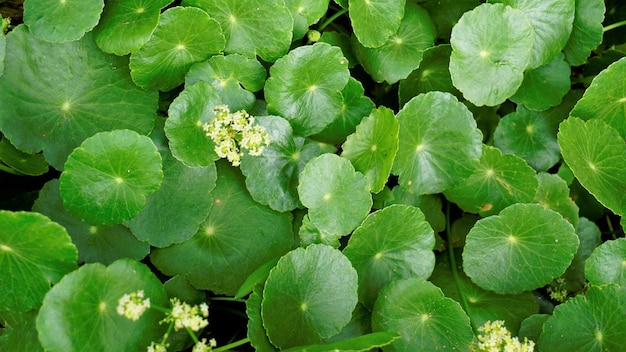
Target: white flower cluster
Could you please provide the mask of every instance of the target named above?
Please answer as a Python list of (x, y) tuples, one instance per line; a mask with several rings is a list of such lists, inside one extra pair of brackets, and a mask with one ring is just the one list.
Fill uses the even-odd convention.
[(523, 343), (520, 342), (517, 337), (512, 337), (510, 332), (504, 326), (504, 322), (500, 320), (493, 321), (495, 322), (488, 321), (481, 327), (477, 330), (482, 333), (478, 337), (478, 342), (477, 346), (472, 345), (472, 351), (489, 352), (532, 352), (534, 349), (535, 343), (525, 338)]
[(203, 338), (202, 340), (197, 342), (194, 346), (192, 350), (192, 352), (211, 352), (213, 348), (217, 347), (217, 343), (215, 339), (210, 339), (207, 344), (207, 340)]
[(150, 308), (150, 298), (144, 298), (144, 290), (138, 290), (140, 291), (129, 293), (131, 294), (125, 294), (119, 299), (117, 309), (117, 314), (124, 316), (129, 319), (135, 321), (139, 319), (148, 308)]
[(243, 149), (246, 149), (250, 155), (257, 156), (261, 154), (265, 146), (269, 144), (269, 137), (263, 126), (254, 125), (255, 118), (243, 110), (233, 113), (231, 113), (227, 105), (218, 105), (213, 108), (213, 112), (217, 115), (208, 123), (205, 123), (202, 127), (206, 133), (215, 143), (215, 151), (220, 158), (226, 158), (231, 162), (233, 166), (238, 166), (243, 155)]
[(167, 345), (163, 343), (159, 343), (157, 344), (153, 342), (152, 342), (150, 346), (147, 347), (147, 352), (167, 352)]
[(205, 303), (198, 305), (191, 306), (184, 302), (180, 302), (179, 298), (172, 298), (171, 301), (173, 307), (171, 312), (162, 322), (174, 322), (174, 329), (177, 331), (183, 328), (187, 328), (193, 331), (198, 331), (208, 325), (208, 321), (204, 318), (208, 317), (208, 305)]

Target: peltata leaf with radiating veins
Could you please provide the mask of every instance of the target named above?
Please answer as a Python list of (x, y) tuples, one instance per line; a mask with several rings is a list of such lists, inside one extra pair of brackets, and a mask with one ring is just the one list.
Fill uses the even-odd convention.
[(587, 260), (585, 264), (585, 276), (593, 285), (601, 285), (609, 283), (614, 283), (626, 288), (626, 238), (621, 238), (610, 240), (605, 242), (595, 249), (591, 255)]
[(561, 51), (567, 43), (571, 33), (573, 25), (575, 10), (575, 0), (504, 0), (503, 3), (524, 12), (528, 17), (533, 27), (535, 35), (535, 43), (532, 50), (532, 56), (529, 64), (529, 68), (536, 68), (547, 64), (553, 60)]
[(350, 160), (354, 166), (356, 170), (364, 174), (366, 178), (370, 192), (377, 193), (383, 189), (389, 177), (390, 171), (398, 149), (398, 122), (392, 110), (381, 106), (380, 108), (373, 110), (371, 114), (363, 119), (356, 129), (356, 132), (348, 137), (346, 141), (342, 146), (342, 152), (341, 156)]
[(285, 55), (288, 51), (291, 43), (293, 31), (293, 17), (283, 0), (185, 0), (181, 3), (185, 6), (193, 6), (201, 8), (209, 13), (211, 17), (218, 21), (224, 33), (226, 40), (224, 51), (228, 53), (238, 53), (254, 59), (257, 55), (266, 62), (273, 62)]
[(325, 43), (317, 43), (313, 45), (298, 47), (277, 61), (270, 69), (270, 76), (266, 82), (264, 90), (268, 112), (284, 117), (291, 123), (295, 134), (302, 136), (306, 136), (320, 132), (341, 112), (343, 101), (341, 91), (347, 85), (350, 75), (347, 61), (343, 56), (341, 49)]
[(345, 235), (357, 227), (370, 211), (372, 204), (372, 198), (367, 186), (367, 182), (364, 175), (356, 171), (348, 159), (330, 153), (326, 153), (310, 160), (305, 166), (300, 175), (300, 182), (297, 188), (302, 204), (309, 209), (308, 217), (315, 227), (324, 232), (340, 235)]
[[(137, 51), (133, 52), (130, 57), (130, 68), (133, 81), (143, 89), (168, 91), (183, 83), (185, 74), (194, 63), (203, 61), (216, 54), (221, 53), (225, 45), (225, 40), (220, 25), (203, 10), (190, 7), (173, 7), (162, 13), (158, 24), (149, 40)], [(193, 31), (188, 27), (193, 22)]]
[(478, 6), (474, 9), (465, 13), (454, 27), (451, 36), (452, 53), (450, 59), (450, 73), (455, 87), (459, 89), (467, 100), (478, 106), (486, 105), (493, 106), (500, 104), (515, 93), (522, 83), (524, 76), (524, 71), (530, 62), (535, 35), (532, 25), (527, 16), (521, 11), (502, 4), (492, 4), (486, 3)]
[(93, 31), (94, 37), (98, 46), (104, 51), (118, 55), (125, 55), (138, 50), (150, 37), (153, 31), (156, 27), (159, 21), (161, 9), (170, 4), (174, 0), (108, 0), (98, 24)]
[(284, 255), (270, 273), (264, 287), (261, 305), (261, 314), (268, 338), (273, 344), (281, 349), (303, 345), (321, 343), (322, 339), (334, 336), (351, 320), (352, 313), (357, 303), (357, 273), (347, 258), (338, 250), (326, 245), (314, 244), (304, 248), (299, 248)]
[(385, 0), (349, 0), (349, 15), (354, 32), (360, 43), (366, 47), (378, 47), (384, 44), (390, 36), (394, 34), (398, 29), (404, 14), (406, 0), (389, 1)]
[(156, 147), (150, 138), (129, 130), (117, 130), (109, 132), (101, 132), (87, 139), (71, 153), (60, 178), (60, 190), (64, 205), (68, 212), (84, 222), (94, 225), (107, 225), (118, 224), (134, 217), (143, 209), (147, 196), (158, 190), (163, 180), (162, 159)]
[(385, 351), (433, 351), (443, 349), (466, 350), (474, 337), (469, 319), (458, 302), (444, 296), (440, 289), (428, 281), (412, 278), (407, 278), (394, 281), (383, 288), (373, 308), (372, 315), (372, 331), (392, 331), (401, 335), (400, 339), (394, 341)]
[(626, 86), (621, 82), (626, 73), (626, 58), (623, 58), (618, 61), (613, 63), (594, 78), (591, 84), (585, 91), (584, 95), (576, 104), (570, 115), (586, 120), (594, 118), (602, 120), (617, 130), (624, 139), (626, 139)]
[(592, 119), (586, 122), (576, 117), (571, 117), (561, 123), (558, 138), (563, 158), (581, 184), (602, 204), (616, 213), (622, 215), (626, 214), (626, 192), (616, 191), (626, 189), (626, 179), (623, 174), (626, 169), (626, 143), (617, 130), (599, 119)]
[(517, 203), (502, 210), (499, 214), (479, 220), (468, 233), (463, 253), (463, 269), (474, 283), (483, 288), (501, 294), (515, 294), (534, 289), (545, 285), (555, 278), (563, 274), (571, 262), (578, 248), (579, 241), (574, 231), (574, 227), (559, 214), (538, 204), (529, 204)]
[(104, 7), (104, 0), (30, 0), (24, 2), (23, 20), (33, 34), (39, 38), (48, 42), (67, 42), (80, 39), (84, 34), (94, 28), (97, 24)]
[(476, 122), (471, 113), (464, 104), (460, 103), (452, 94), (440, 92), (429, 92), (418, 96), (407, 102), (397, 115), (399, 126), (399, 148), (391, 172), (399, 176), (399, 184), (405, 190), (419, 195), (439, 193), (456, 185), (469, 176), (477, 166), (481, 153), (482, 132), (476, 127)]
[(153, 128), (156, 115), (158, 97), (156, 93), (143, 91), (133, 84), (128, 71), (128, 58), (105, 54), (96, 47), (91, 34), (86, 34), (81, 40), (60, 44), (47, 43), (34, 37), (25, 26), (18, 26), (7, 35), (7, 48), (4, 74), (0, 78), (0, 130), (17, 148), (29, 153), (43, 151), (48, 162), (57, 170), (61, 170), (68, 155), (86, 138), (98, 132), (116, 129), (131, 129), (146, 135)]
[(574, 297), (556, 307), (551, 317), (545, 321), (538, 343), (539, 350), (552, 351), (591, 352), (612, 351), (621, 351), (626, 344), (626, 297), (626, 287), (613, 284), (599, 286), (593, 286), (588, 289), (585, 294)]
[(212, 204), (207, 217), (193, 237), (184, 242), (167, 247), (153, 250), (150, 256), (151, 261), (159, 270), (168, 275), (184, 275), (194, 287), (233, 296), (249, 275), (266, 262), (289, 251), (293, 247), (292, 218), (291, 213), (280, 213), (254, 201), (246, 189), (243, 175), (235, 168), (225, 161), (218, 161), (217, 166), (217, 184), (209, 196)]
[(26, 212), (15, 212), (0, 210), (0, 221), (3, 225), (0, 229), (0, 263), (3, 269), (0, 273), (0, 290), (8, 294), (0, 296), (0, 311), (12, 311), (19, 312), (38, 308), (52, 284), (57, 284), (62, 277), (76, 268), (77, 250), (65, 229), (45, 216), (38, 213)]
[(514, 155), (503, 154), (495, 147), (484, 145), (479, 165), (473, 172), (471, 176), (464, 180), (456, 186), (449, 189), (444, 192), (447, 199), (455, 203), (466, 212), (478, 213), (482, 216), (496, 214), (508, 206), (517, 203), (527, 203), (533, 200), (536, 192), (538, 183), (535, 177), (535, 171), (520, 158)]
[(130, 259), (120, 259), (107, 267), (99, 263), (86, 264), (77, 270), (65, 276), (46, 296), (37, 318), (36, 326), (42, 346), (48, 351), (81, 352), (87, 345), (90, 350), (107, 351), (145, 351), (152, 341), (159, 341), (168, 326), (159, 322), (163, 319), (163, 312), (156, 309), (147, 309), (136, 322), (117, 313), (118, 302), (123, 295), (142, 290), (145, 299), (149, 298), (151, 306), (169, 307), (168, 299), (162, 284), (146, 265)]
[(602, 42), (603, 34), (603, 27), (602, 23), (604, 19), (605, 7), (605, 1), (601, 0), (575, 0), (575, 14), (572, 31), (567, 43), (563, 50), (567, 62), (573, 66), (578, 66), (584, 64), (592, 51)]
[[(404, 16), (397, 31), (388, 38), (383, 45), (372, 48), (363, 45), (353, 36), (353, 47), (356, 55), (365, 70), (378, 82), (386, 81), (387, 83), (392, 84), (407, 77), (411, 72), (419, 66), (425, 49), (433, 46), (436, 34), (434, 25), (427, 12), (421, 7), (412, 3), (407, 3)], [(372, 28), (381, 28), (377, 26)]]

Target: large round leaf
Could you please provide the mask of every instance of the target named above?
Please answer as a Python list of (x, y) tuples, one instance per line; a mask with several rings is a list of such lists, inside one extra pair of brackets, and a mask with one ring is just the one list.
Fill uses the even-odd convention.
[(342, 146), (343, 153), (340, 155), (350, 160), (354, 166), (356, 170), (364, 174), (366, 178), (370, 192), (377, 193), (383, 189), (389, 177), (390, 171), (398, 149), (398, 122), (392, 110), (384, 107), (380, 107), (372, 112), (369, 116), (365, 117), (357, 127), (355, 133), (349, 136), (346, 141)]
[(30, 0), (24, 2), (24, 22), (35, 36), (49, 42), (66, 42), (80, 39), (84, 34), (94, 28), (97, 24), (104, 6), (104, 0)]
[(535, 36), (531, 23), (523, 12), (501, 4), (482, 4), (471, 11), (465, 13), (453, 28), (450, 41), (453, 50), (450, 60), (450, 71), (453, 83), (463, 94), (465, 98), (474, 104), (480, 106), (485, 105), (492, 106), (500, 104), (515, 93), (522, 83), (524, 77), (523, 73), (530, 61)]
[(224, 33), (226, 39), (225, 52), (241, 54), (253, 59), (258, 55), (262, 59), (267, 62), (273, 62), (287, 53), (292, 39), (293, 19), (283, 0), (184, 0), (183, 5), (195, 6), (203, 9), (209, 13), (211, 17), (218, 21)]
[(600, 285), (608, 283), (614, 283), (624, 287), (626, 286), (626, 238), (618, 238), (618, 239), (605, 242), (594, 250), (594, 251), (585, 263), (585, 276), (593, 285)]
[(325, 232), (344, 236), (357, 227), (370, 211), (372, 204), (372, 199), (368, 189), (366, 180), (363, 174), (355, 171), (349, 160), (327, 153), (310, 160), (305, 166), (300, 175), (300, 183), (297, 188), (302, 204), (309, 209), (308, 215), (314, 226)]
[(573, 66), (578, 66), (584, 64), (592, 51), (602, 42), (603, 34), (603, 27), (602, 23), (604, 19), (605, 7), (605, 1), (601, 0), (575, 0), (575, 16), (572, 31), (567, 43), (563, 50), (567, 62)]
[(614, 285), (606, 285), (604, 286), (593, 286), (583, 295), (579, 295), (556, 307), (552, 316), (545, 321), (537, 346), (543, 351), (599, 352), (604, 351), (622, 351), (626, 343), (626, 296), (626, 287)]
[(565, 161), (581, 184), (605, 206), (618, 214), (626, 214), (626, 192), (615, 190), (626, 190), (626, 179), (623, 174), (626, 169), (626, 144), (623, 137), (613, 128), (601, 120), (593, 119), (586, 122), (574, 117), (570, 117), (560, 125), (558, 140)]
[(160, 189), (148, 197), (145, 206), (140, 213), (128, 222), (129, 227), (138, 239), (157, 247), (165, 247), (175, 243), (180, 243), (192, 237), (197, 231), (200, 225), (205, 219), (211, 206), (212, 201), (209, 195), (215, 186), (216, 176), (216, 170), (213, 164), (207, 167), (199, 167), (193, 168), (187, 167), (168, 153), (163, 156), (163, 168), (164, 178)]
[(333, 47), (325, 43), (317, 43), (313, 45), (296, 48), (280, 59), (270, 68), (270, 77), (266, 82), (264, 91), (268, 106), (268, 111), (286, 118), (292, 125), (296, 134), (306, 136), (320, 132), (341, 112), (343, 101), (341, 91), (347, 84), (350, 75), (347, 61), (338, 47)]
[(150, 299), (151, 305), (165, 307), (169, 305), (163, 285), (148, 267), (138, 262), (123, 258), (107, 267), (99, 263), (87, 264), (63, 278), (46, 296), (37, 319), (37, 329), (41, 343), (47, 351), (80, 352), (88, 348), (95, 351), (145, 351), (147, 346), (153, 341), (159, 341), (168, 326), (158, 323), (165, 317), (159, 309), (148, 309), (136, 322), (118, 314), (116, 310), (120, 297), (143, 289), (145, 297)]
[(463, 256), (463, 268), (472, 281), (482, 288), (502, 294), (514, 294), (540, 287), (564, 273), (571, 262), (577, 250), (579, 242), (572, 225), (559, 214), (540, 205), (518, 203), (505, 208), (500, 214), (479, 220), (467, 235)]
[(406, 0), (389, 1), (385, 0), (349, 0), (349, 15), (354, 32), (360, 43), (366, 47), (378, 47), (386, 43), (388, 38), (398, 30), (404, 14)]
[(546, 171), (557, 163), (560, 159), (560, 149), (555, 135), (552, 131), (549, 120), (546, 115), (538, 112), (534, 112), (522, 106), (518, 106), (516, 111), (505, 116), (499, 121), (493, 136), (494, 140), (494, 145), (505, 153), (515, 154), (526, 161), (529, 165), (539, 171)]
[(294, 137), (291, 127), (287, 121), (277, 116), (260, 116), (254, 120), (268, 132), (270, 144), (266, 146), (260, 156), (243, 155), (241, 163), (241, 171), (246, 177), (246, 185), (252, 196), (259, 203), (268, 205), (273, 209), (279, 211), (290, 211), (301, 206), (297, 191), (299, 175), (305, 165), (311, 158), (321, 155), (322, 151), (317, 143), (305, 139), (301, 137)]
[(469, 177), (456, 186), (445, 191), (446, 198), (455, 203), (466, 212), (478, 213), (482, 216), (496, 214), (508, 206), (517, 203), (527, 203), (533, 200), (536, 192), (538, 183), (535, 177), (535, 171), (531, 168), (520, 158), (513, 155), (502, 154), (497, 148), (484, 145), (479, 165)]
[(385, 286), (395, 280), (405, 278), (412, 278), (427, 279), (432, 272), (435, 262), (433, 250), (435, 243), (434, 232), (426, 220), (423, 213), (416, 207), (405, 205), (392, 205), (369, 215), (354, 232), (343, 252), (356, 268), (359, 278), (359, 295), (360, 301), (369, 307), (373, 306), (380, 290)]
[(458, 302), (444, 296), (441, 290), (428, 281), (412, 278), (407, 278), (394, 281), (382, 290), (372, 312), (372, 331), (389, 331), (398, 333), (402, 336), (389, 346), (384, 347), (384, 351), (433, 351), (441, 349), (466, 350), (474, 337), (469, 319)]
[(101, 132), (87, 139), (70, 154), (60, 179), (60, 189), (63, 202), (67, 210), (82, 221), (95, 225), (117, 224), (130, 219), (138, 214), (144, 206), (148, 195), (152, 194), (160, 187), (163, 177), (161, 157), (151, 139), (129, 130), (117, 130), (109, 132)]
[(592, 83), (570, 113), (573, 116), (586, 120), (593, 118), (602, 120), (617, 130), (624, 139), (626, 139), (626, 87), (621, 80), (626, 76), (626, 58), (623, 58), (612, 64), (593, 79)]
[(173, 0), (109, 0), (106, 4), (99, 23), (93, 30), (94, 37), (98, 46), (104, 51), (118, 55), (125, 55), (138, 50), (151, 36), (159, 21), (161, 9), (170, 4)]
[(147, 256), (150, 250), (150, 245), (135, 238), (128, 228), (122, 225), (102, 226), (93, 226), (81, 221), (66, 211), (61, 198), (58, 179), (53, 179), (44, 185), (39, 193), (39, 197), (33, 205), (33, 210), (45, 215), (54, 221), (65, 227), (78, 251), (78, 263), (86, 263), (97, 262), (107, 265), (121, 258), (128, 258), (140, 260)]
[(209, 196), (212, 204), (207, 217), (196, 234), (190, 239), (180, 244), (176, 244), (166, 248), (153, 250), (150, 259), (157, 268), (168, 275), (185, 275), (194, 287), (233, 296), (249, 275), (266, 262), (289, 251), (293, 245), (292, 224), (292, 215), (288, 213), (279, 213), (254, 201), (246, 190), (243, 177), (239, 171), (226, 162), (217, 162), (217, 184)]
[(105, 54), (97, 48), (90, 34), (75, 43), (53, 44), (36, 39), (25, 26), (18, 26), (7, 35), (7, 51), (6, 70), (0, 78), (0, 130), (18, 149), (31, 153), (43, 150), (46, 158), (55, 169), (61, 170), (68, 154), (86, 138), (98, 132), (125, 128), (147, 133), (153, 128), (156, 114), (158, 94), (145, 92), (134, 85), (129, 76), (127, 59)]
[(215, 144), (203, 128), (204, 124), (209, 122), (215, 115), (212, 108), (223, 103), (216, 89), (207, 82), (201, 81), (186, 87), (170, 105), (168, 112), (169, 116), (165, 122), (164, 130), (169, 142), (169, 146), (173, 156), (189, 167), (207, 167), (219, 158), (214, 150)]
[[(168, 91), (183, 83), (185, 75), (193, 63), (203, 61), (212, 55), (220, 52), (224, 49), (225, 41), (220, 25), (205, 12), (197, 8), (174, 7), (164, 12), (160, 17), (158, 24), (149, 40), (137, 51), (131, 54), (130, 61), (131, 74), (134, 82), (144, 89)], [(189, 26), (193, 23), (193, 31)]]
[(522, 84), (514, 95), (509, 99), (518, 104), (522, 104), (532, 110), (545, 110), (551, 107), (559, 105), (566, 93), (570, 90), (571, 86), (570, 77), (571, 73), (570, 66), (564, 61), (564, 57), (561, 53), (552, 61), (543, 66), (525, 72)]
[[(383, 45), (372, 48), (365, 47), (355, 39), (353, 45), (357, 58), (367, 72), (371, 75), (373, 79), (379, 82), (385, 81), (391, 84), (405, 78), (415, 69), (419, 66), (422, 59), (424, 50), (434, 44), (435, 36), (435, 28), (426, 10), (416, 4), (408, 3), (401, 24), (396, 33), (390, 36)], [(380, 25), (371, 28), (380, 29)]]
[(0, 291), (7, 293), (0, 298), (0, 311), (26, 311), (40, 306), (45, 294), (50, 290), (51, 284), (55, 284), (66, 274), (76, 268), (77, 251), (66, 231), (63, 227), (38, 213), (0, 211), (0, 265), (2, 269), (0, 276)]
[(338, 333), (350, 321), (352, 313), (357, 303), (357, 273), (347, 258), (334, 248), (324, 245), (311, 245), (306, 248), (299, 248), (283, 256), (271, 272), (265, 284), (261, 306), (262, 318), (269, 340), (276, 346), (282, 349), (294, 346), (317, 343)]
[(477, 165), (481, 152), (482, 133), (477, 127), (471, 112), (451, 94), (439, 92), (431, 92), (417, 96), (410, 101), (396, 114), (399, 124), (399, 149), (393, 166), (392, 173), (399, 175), (399, 182), (403, 189), (418, 194), (430, 194), (439, 193), (454, 186), (469, 176)]
[(536, 68), (547, 64), (555, 58), (561, 51), (567, 43), (571, 33), (573, 25), (575, 10), (575, 0), (504, 0), (503, 3), (524, 12), (528, 17), (534, 30), (535, 36), (535, 42), (532, 51), (532, 56), (529, 63), (529, 68)]

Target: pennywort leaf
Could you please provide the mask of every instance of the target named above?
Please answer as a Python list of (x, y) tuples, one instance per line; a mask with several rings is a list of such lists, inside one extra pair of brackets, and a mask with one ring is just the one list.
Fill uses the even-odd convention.
[(35, 36), (43, 40), (50, 42), (67, 42), (80, 39), (84, 34), (94, 28), (97, 24), (104, 6), (104, 0), (29, 0), (24, 3), (24, 22)]
[(573, 66), (578, 66), (585, 63), (591, 52), (594, 49), (602, 42), (603, 31), (602, 24), (606, 8), (604, 0), (575, 0), (575, 15), (571, 34), (563, 51), (567, 62)]
[[(383, 0), (348, 0), (349, 12), (351, 23), (354, 29), (354, 33), (363, 46), (375, 48), (384, 44), (390, 36), (394, 34), (398, 29), (404, 14), (405, 4), (406, 0), (400, 0), (391, 2)], [(372, 26), (373, 22), (378, 25)]]

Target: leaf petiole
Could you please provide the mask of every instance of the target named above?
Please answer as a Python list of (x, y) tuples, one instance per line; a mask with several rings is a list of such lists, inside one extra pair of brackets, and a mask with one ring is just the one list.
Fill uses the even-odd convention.
[(623, 20), (603, 27), (603, 32), (605, 32), (624, 26), (626, 26), (626, 20)]

